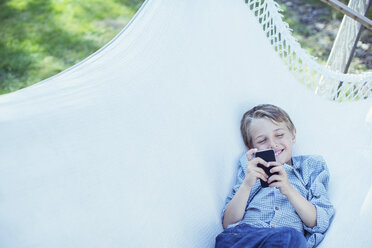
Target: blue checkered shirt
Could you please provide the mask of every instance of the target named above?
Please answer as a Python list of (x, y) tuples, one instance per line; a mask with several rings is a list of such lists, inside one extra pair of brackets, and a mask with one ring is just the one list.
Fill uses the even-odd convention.
[[(289, 201), (284, 195), (280, 193), (279, 189), (270, 187), (262, 188), (260, 184), (260, 180), (258, 180), (251, 190), (247, 205), (243, 219), (239, 222), (228, 226), (231, 227), (242, 223), (246, 223), (256, 227), (291, 227), (304, 234), (307, 240), (307, 247), (316, 247), (323, 239), (333, 217), (335, 212), (327, 193), (329, 178), (329, 173), (325, 162), (321, 156), (296, 156), (292, 158), (292, 166), (287, 164), (283, 165), (288, 176), (289, 181), (294, 188), (306, 199), (316, 207), (316, 211), (317, 225), (312, 228), (307, 227), (302, 221)], [(247, 159), (245, 154), (240, 158), (236, 183), (227, 198), (223, 212), (223, 216), (227, 205), (236, 193), (245, 178)]]

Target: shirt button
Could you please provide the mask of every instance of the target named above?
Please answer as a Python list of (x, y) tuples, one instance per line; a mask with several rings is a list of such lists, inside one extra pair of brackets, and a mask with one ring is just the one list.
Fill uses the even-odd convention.
[(275, 210), (278, 211), (279, 209), (279, 207), (275, 207)]

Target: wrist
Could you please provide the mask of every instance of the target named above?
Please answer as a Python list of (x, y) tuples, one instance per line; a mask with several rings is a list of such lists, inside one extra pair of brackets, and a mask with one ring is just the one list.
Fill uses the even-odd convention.
[(285, 195), (288, 199), (295, 195), (297, 191), (289, 184), (289, 185), (285, 191), (284, 193), (283, 191), (283, 195)]
[(243, 181), (242, 186), (248, 189), (251, 189), (252, 188), (254, 184), (252, 186), (252, 183), (250, 179), (249, 178), (245, 178)]

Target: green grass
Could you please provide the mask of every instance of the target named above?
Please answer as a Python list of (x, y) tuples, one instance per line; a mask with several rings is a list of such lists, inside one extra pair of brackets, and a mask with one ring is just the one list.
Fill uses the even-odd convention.
[(109, 41), (129, 22), (144, 0), (16, 0), (0, 1), (0, 94), (11, 92), (26, 87), (51, 76), (75, 64), (88, 56), (100, 48)]
[[(330, 44), (334, 43), (327, 36), (320, 32), (315, 34), (312, 30), (314, 28), (312, 25), (304, 24), (300, 22), (301, 15), (299, 12), (291, 11), (286, 5), (282, 4), (280, 5), (283, 10), (283, 17), (284, 21), (288, 23), (291, 29), (293, 29), (293, 36), (297, 39), (304, 49), (305, 49), (313, 56), (320, 58), (321, 63), (322, 62), (327, 60), (330, 50), (327, 49), (327, 47), (321, 47), (321, 44)], [(316, 1), (311, 0), (306, 2), (309, 6), (319, 7), (323, 7), (325, 11), (322, 15), (317, 18), (322, 21), (328, 22), (332, 20), (335, 16), (331, 7), (325, 5), (319, 0)], [(322, 43), (318, 42), (321, 39), (327, 39)]]
[[(329, 56), (340, 23), (344, 15), (339, 11), (318, 0), (298, 0), (295, 2), (300, 2), (304, 8), (314, 8), (319, 9), (320, 7), (323, 11), (318, 14), (315, 21), (305, 24), (301, 23), (301, 13), (297, 10), (290, 9), (284, 2), (284, 0), (277, 0), (283, 10), (283, 20), (288, 23), (290, 28), (293, 30), (293, 35), (299, 42), (304, 49), (308, 51), (309, 54), (317, 58), (318, 62), (325, 65)], [(365, 64), (362, 59), (355, 54), (348, 72), (355, 73), (359, 73), (364, 72), (370, 69)], [(372, 33), (371, 31), (364, 30), (361, 37), (366, 36), (370, 37)], [(316, 22), (324, 24), (325, 28), (323, 29), (316, 28)], [(372, 19), (372, 8), (370, 8), (368, 12), (367, 16)], [(347, 4), (349, 0), (341, 0), (341, 2)], [(335, 32), (333, 36), (332, 32)]]

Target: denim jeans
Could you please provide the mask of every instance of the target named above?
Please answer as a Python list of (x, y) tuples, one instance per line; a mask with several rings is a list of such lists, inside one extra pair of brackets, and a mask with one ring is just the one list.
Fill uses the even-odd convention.
[(239, 225), (226, 229), (220, 234), (216, 237), (216, 241), (215, 248), (283, 248), (306, 248), (306, 240), (303, 234), (298, 231), (294, 229), (289, 227), (269, 228), (261, 228), (253, 227), (247, 224), (239, 224)]

